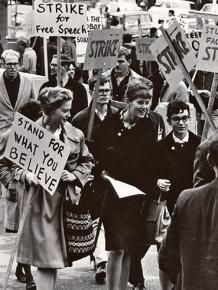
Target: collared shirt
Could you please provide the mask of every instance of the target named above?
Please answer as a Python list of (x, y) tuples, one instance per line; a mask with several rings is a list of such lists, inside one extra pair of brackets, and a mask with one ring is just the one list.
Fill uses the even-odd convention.
[(188, 142), (189, 140), (189, 132), (187, 132), (187, 133), (183, 139), (180, 139), (176, 137), (174, 133), (173, 134), (173, 138), (176, 144), (177, 143), (183, 144)]
[(107, 115), (107, 111), (104, 113), (103, 114), (101, 113), (96, 109), (95, 108), (95, 112), (101, 121), (103, 121), (106, 117)]
[(14, 109), (15, 107), (18, 95), (20, 83), (20, 75), (18, 74), (16, 78), (12, 80), (7, 78), (5, 75), (4, 73), (3, 76), (5, 85), (9, 98), (11, 104)]

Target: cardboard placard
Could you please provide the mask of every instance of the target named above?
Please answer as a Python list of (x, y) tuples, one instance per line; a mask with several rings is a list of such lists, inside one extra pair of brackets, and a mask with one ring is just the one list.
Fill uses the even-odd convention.
[(150, 45), (157, 39), (155, 38), (136, 38), (136, 50), (137, 60), (143, 60), (150, 61), (154, 61), (155, 59), (151, 51), (150, 50)]
[(212, 25), (204, 25), (201, 40), (198, 56), (198, 60), (196, 68), (199, 70), (212, 72), (217, 73), (218, 71), (218, 26)]
[(90, 33), (90, 31), (95, 30), (101, 30), (102, 28), (102, 17), (100, 13), (98, 14), (100, 15), (92, 14), (88, 13), (87, 18), (87, 35), (86, 37), (78, 36), (76, 37), (77, 47), (77, 62), (80, 63), (84, 63), (87, 46)]
[(197, 31), (196, 31), (185, 33), (185, 35), (187, 38), (189, 43), (193, 50), (193, 52), (194, 50), (197, 56), (199, 50), (201, 38), (202, 32), (203, 31), (199, 30)]
[(38, 180), (40, 184), (49, 194), (53, 195), (56, 189), (71, 149), (65, 144), (54, 136), (44, 128), (17, 112), (14, 120), (5, 151), (4, 156), (25, 170), (34, 174)]
[[(149, 47), (159, 65), (162, 72), (167, 81), (172, 88), (176, 88), (179, 82), (184, 79), (184, 75), (179, 66), (172, 52), (170, 47), (167, 42), (163, 36), (161, 36)], [(180, 27), (178, 22), (175, 19), (173, 23), (167, 30), (167, 31), (174, 46), (181, 60), (185, 66), (188, 72), (193, 68), (196, 63), (196, 58), (195, 54), (190, 45), (186, 37), (184, 31)]]
[(84, 36), (84, 38), (87, 34), (87, 5), (80, 3), (72, 3), (56, 2), (46, 3), (39, 1), (41, 0), (36, 0), (34, 3), (35, 35), (38, 36), (73, 36), (71, 37)]
[(94, 69), (107, 68), (112, 68), (116, 65), (116, 61), (117, 59), (120, 46), (121, 45), (122, 31), (118, 29), (106, 29), (98, 31), (96, 30), (91, 31), (86, 52), (84, 67), (84, 70)]

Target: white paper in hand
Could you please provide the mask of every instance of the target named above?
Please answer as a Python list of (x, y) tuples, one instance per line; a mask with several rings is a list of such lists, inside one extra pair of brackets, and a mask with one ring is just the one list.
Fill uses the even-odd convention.
[(113, 178), (106, 175), (104, 175), (105, 179), (106, 177), (108, 181), (109, 180), (115, 191), (119, 198), (123, 198), (132, 196), (137, 195), (146, 195), (145, 193), (140, 190), (136, 187), (126, 183), (122, 182), (118, 180), (113, 179)]

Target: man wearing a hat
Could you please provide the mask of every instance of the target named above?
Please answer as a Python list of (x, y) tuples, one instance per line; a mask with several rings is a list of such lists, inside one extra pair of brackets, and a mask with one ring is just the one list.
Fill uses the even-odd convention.
[[(5, 69), (3, 73), (0, 73), (0, 181), (6, 189), (6, 196), (5, 211), (4, 226), (8, 232), (16, 232), (18, 229), (20, 214), (20, 206), (19, 199), (20, 197), (18, 192), (11, 190), (11, 188), (15, 188), (15, 183), (11, 171), (11, 163), (4, 158), (3, 157), (4, 152), (8, 135), (14, 118), (15, 112), (19, 110), (27, 100), (35, 98), (32, 81), (26, 76), (18, 72), (19, 66), (19, 53), (11, 49), (9, 50), (5, 50), (1, 55)], [(22, 273), (21, 269), (15, 274), (19, 273), (20, 278)]]

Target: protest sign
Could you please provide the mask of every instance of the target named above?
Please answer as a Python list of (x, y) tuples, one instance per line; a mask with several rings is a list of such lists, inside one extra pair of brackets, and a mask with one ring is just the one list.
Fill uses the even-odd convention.
[(218, 15), (215, 13), (206, 12), (202, 11), (194, 10), (190, 10), (189, 13), (192, 16), (196, 16), (194, 17), (200, 18), (204, 20), (204, 23), (208, 23), (208, 19), (214, 19), (212, 20), (216, 23), (218, 20)]
[(86, 52), (84, 67), (84, 70), (106, 68), (112, 68), (116, 65), (116, 61), (118, 56), (119, 49), (121, 44), (122, 31), (118, 29), (106, 29), (102, 30), (94, 30), (90, 32), (90, 37), (88, 41), (88, 44)]
[(137, 60), (143, 60), (150, 61), (154, 61), (155, 59), (151, 51), (150, 50), (150, 45), (157, 39), (153, 38), (136, 38), (136, 50)]
[(49, 194), (53, 195), (56, 189), (63, 170), (65, 166), (70, 150), (67, 145), (62, 142), (41, 126), (25, 117), (17, 112), (13, 123), (12, 128), (7, 144), (4, 156), (25, 170), (34, 174), (38, 180), (40, 184)]
[(101, 30), (102, 28), (102, 17), (100, 13), (95, 15), (90, 13), (88, 13), (87, 18), (87, 36), (83, 37), (84, 36), (78, 36), (76, 37), (77, 49), (77, 62), (80, 63), (84, 63), (86, 50), (87, 48), (88, 40), (90, 33), (90, 31), (95, 30)]
[(199, 31), (194, 31), (185, 33), (186, 38), (187, 38), (190, 45), (193, 50), (196, 54), (197, 55), (199, 50), (201, 38), (202, 32), (201, 30), (197, 30)]
[(39, 1), (41, 0), (36, 0), (34, 3), (35, 32), (37, 36), (73, 36), (71, 37), (84, 36), (84, 38), (87, 34), (87, 5), (80, 3), (63, 3), (65, 2), (59, 3), (60, 2), (46, 3)]
[(218, 72), (218, 27), (214, 25), (204, 25), (201, 40), (198, 56), (197, 69), (199, 70), (213, 72)]
[[(171, 49), (164, 36), (160, 36), (150, 47), (150, 49), (159, 65), (160, 68), (163, 74), (171, 88), (176, 88), (179, 82), (184, 79), (184, 75), (179, 66)], [(167, 30), (167, 32), (172, 42), (172, 43), (178, 54), (180, 59), (185, 66), (188, 72), (193, 68), (196, 63), (196, 57), (194, 52), (190, 46), (184, 32), (180, 27), (177, 21), (175, 19), (173, 23)]]

